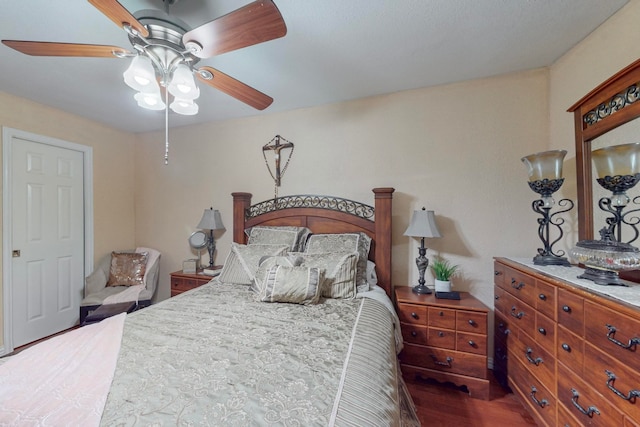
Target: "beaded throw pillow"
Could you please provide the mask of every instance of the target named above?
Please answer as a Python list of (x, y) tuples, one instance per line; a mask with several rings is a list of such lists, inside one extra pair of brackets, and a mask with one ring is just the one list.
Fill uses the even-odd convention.
[(144, 277), (148, 256), (148, 252), (112, 252), (111, 257), (111, 262), (108, 282), (106, 286), (125, 286), (144, 285)]

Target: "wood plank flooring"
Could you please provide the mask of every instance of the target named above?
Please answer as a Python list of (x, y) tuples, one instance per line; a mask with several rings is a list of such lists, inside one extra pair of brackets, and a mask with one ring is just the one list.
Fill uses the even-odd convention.
[(426, 381), (418, 380), (405, 376), (406, 383), (417, 409), (418, 416), (423, 426), (435, 427), (440, 426), (447, 427), (468, 426), (473, 427), (494, 426), (507, 426), (511, 427), (528, 426), (536, 426), (535, 422), (513, 394), (507, 392), (498, 384), (490, 372), (491, 380), (491, 400), (487, 401), (470, 398), (466, 392), (460, 390), (450, 383), (444, 384), (433, 381)]

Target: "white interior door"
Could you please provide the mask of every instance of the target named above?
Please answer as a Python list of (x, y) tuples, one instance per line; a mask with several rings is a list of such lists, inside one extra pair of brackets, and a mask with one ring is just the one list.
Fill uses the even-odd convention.
[(9, 144), (10, 160), (9, 175), (5, 172), (5, 179), (9, 177), (11, 198), (9, 207), (5, 206), (4, 211), (10, 210), (10, 238), (4, 237), (10, 244), (10, 254), (4, 254), (5, 261), (9, 255), (9, 283), (10, 316), (4, 315), (5, 321), (9, 320), (10, 345), (14, 348), (71, 327), (78, 323), (79, 305), (83, 295), (85, 271), (85, 159), (86, 153), (71, 146), (52, 145), (42, 141), (36, 141), (27, 136), (14, 134), (3, 144)]

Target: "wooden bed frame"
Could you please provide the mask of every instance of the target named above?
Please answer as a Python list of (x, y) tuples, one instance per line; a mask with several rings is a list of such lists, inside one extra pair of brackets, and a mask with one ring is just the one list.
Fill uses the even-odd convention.
[(369, 257), (375, 263), (379, 286), (383, 288), (389, 297), (393, 299), (393, 284), (391, 276), (392, 216), (392, 200), (394, 188), (374, 188), (375, 200), (374, 207), (357, 202), (332, 196), (321, 196), (307, 195), (285, 196), (251, 205), (252, 193), (233, 192), (233, 241), (245, 245), (246, 239), (245, 229), (258, 225), (273, 226), (287, 225), (308, 227), (314, 234), (333, 233), (364, 232), (373, 239)]

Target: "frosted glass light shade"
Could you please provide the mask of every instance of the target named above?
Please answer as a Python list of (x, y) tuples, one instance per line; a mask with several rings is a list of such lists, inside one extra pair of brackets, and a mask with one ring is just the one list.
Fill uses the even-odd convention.
[(521, 158), (521, 160), (526, 166), (528, 171), (529, 181), (537, 181), (546, 179), (551, 180), (562, 179), (562, 169), (564, 157), (566, 156), (567, 152), (566, 150), (552, 150), (533, 154)]
[(134, 95), (134, 99), (137, 101), (139, 106), (147, 109), (154, 110), (162, 110), (165, 108), (165, 104), (162, 99), (159, 91), (154, 93), (147, 93), (139, 92)]
[(127, 70), (123, 73), (123, 77), (126, 84), (137, 91), (142, 92), (153, 92), (160, 89), (159, 88), (156, 78), (155, 70), (150, 59), (147, 56), (139, 55), (133, 58), (130, 65)]
[(184, 64), (179, 64), (175, 69), (170, 83), (168, 87), (169, 92), (175, 97), (185, 100), (193, 100), (198, 98), (200, 94), (199, 88), (196, 85), (192, 71)]
[(629, 175), (635, 175), (640, 173), (640, 143), (632, 143), (628, 144), (611, 146), (592, 151), (592, 158), (599, 178)]
[(194, 115), (198, 113), (199, 109), (197, 104), (191, 100), (184, 99), (180, 99), (176, 98), (170, 105), (171, 110), (179, 114), (184, 115)]

